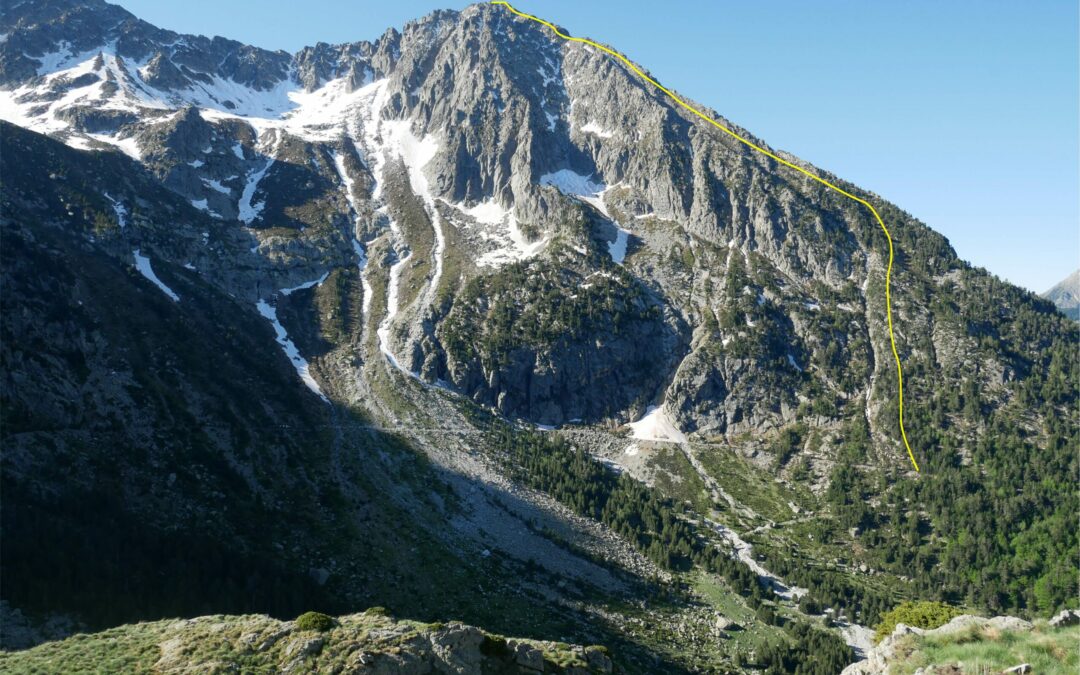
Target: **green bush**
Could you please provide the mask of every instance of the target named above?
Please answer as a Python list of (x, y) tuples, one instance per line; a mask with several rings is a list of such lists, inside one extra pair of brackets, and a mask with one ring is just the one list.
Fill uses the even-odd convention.
[(296, 625), (299, 630), (324, 631), (328, 630), (334, 627), (336, 623), (333, 618), (325, 614), (319, 612), (309, 611), (299, 616), (296, 620)]
[(881, 621), (876, 628), (875, 640), (879, 641), (893, 632), (897, 624), (903, 623), (909, 626), (925, 629), (933, 629), (945, 624), (953, 618), (965, 613), (958, 608), (939, 602), (921, 601), (915, 602), (907, 601), (883, 614)]
[(756, 616), (758, 620), (767, 625), (777, 625), (778, 619), (776, 612), (771, 606), (763, 604), (756, 611)]

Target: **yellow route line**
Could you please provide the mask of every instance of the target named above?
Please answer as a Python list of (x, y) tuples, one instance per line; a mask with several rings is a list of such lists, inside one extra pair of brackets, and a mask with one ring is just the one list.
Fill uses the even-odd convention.
[(903, 392), (903, 373), (894, 335), (891, 305), (891, 273), (894, 257), (892, 238), (882, 218), (872, 204), (797, 165), (782, 158), (750, 141), (696, 109), (642, 71), (624, 55), (605, 46), (584, 38), (574, 37), (563, 33), (552, 23), (518, 10), (504, 0), (492, 0), (491, 4), (504, 6), (512, 13), (523, 18), (539, 23), (549, 28), (559, 37), (567, 41), (583, 43), (601, 50), (617, 58), (639, 76), (657, 88), (682, 107), (714, 126), (743, 144), (796, 171), (868, 208), (883, 230), (887, 238), (889, 246), (889, 258), (886, 273), (886, 305), (890, 344), (897, 368), (899, 391), (899, 426), (905, 447), (916, 472), (920, 471), (907, 438), (904, 423)]

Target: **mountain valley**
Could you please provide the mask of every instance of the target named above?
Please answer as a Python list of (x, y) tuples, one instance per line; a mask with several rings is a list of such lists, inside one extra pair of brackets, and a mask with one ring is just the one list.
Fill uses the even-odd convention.
[[(760, 146), (874, 204), (892, 232), (891, 313), (904, 376), (905, 427), (921, 471), (909, 463), (897, 419), (898, 388), (885, 304), (889, 241), (865, 208), (702, 123), (611, 57), (488, 4), (432, 13), (372, 42), (313, 46), (292, 54), (157, 28), (102, 0), (22, 0), (0, 16), (0, 176), (3, 539), (0, 620), (4, 649), (63, 650), (68, 634), (112, 630), (160, 663), (171, 635), (200, 644), (211, 622), (231, 637), (221, 653), (199, 652), (201, 663), (250, 657), (259, 667), (404, 669), (410, 655), (438, 672), (834, 672), (869, 654), (881, 616), (903, 601), (939, 600), (975, 613), (1045, 618), (1075, 605), (1080, 424), (1080, 327), (1046, 300), (961, 261), (944, 237), (881, 198), (775, 148), (705, 107), (694, 106)], [(341, 617), (317, 647), (303, 647), (290, 620), (311, 609)], [(289, 636), (266, 655), (254, 655), (255, 633)], [(346, 661), (359, 649), (381, 654), (373, 665)]]

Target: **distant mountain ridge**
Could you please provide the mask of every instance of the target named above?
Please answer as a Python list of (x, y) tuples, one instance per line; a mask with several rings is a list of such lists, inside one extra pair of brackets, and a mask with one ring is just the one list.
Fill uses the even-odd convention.
[(1076, 320), (1080, 320), (1080, 269), (1079, 269), (1041, 295), (1055, 304), (1066, 315)]

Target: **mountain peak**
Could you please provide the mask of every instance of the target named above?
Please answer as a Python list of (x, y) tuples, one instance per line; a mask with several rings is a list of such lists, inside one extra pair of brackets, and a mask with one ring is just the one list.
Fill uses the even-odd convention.
[(1065, 314), (1075, 319), (1080, 319), (1080, 268), (1041, 295), (1051, 301)]

